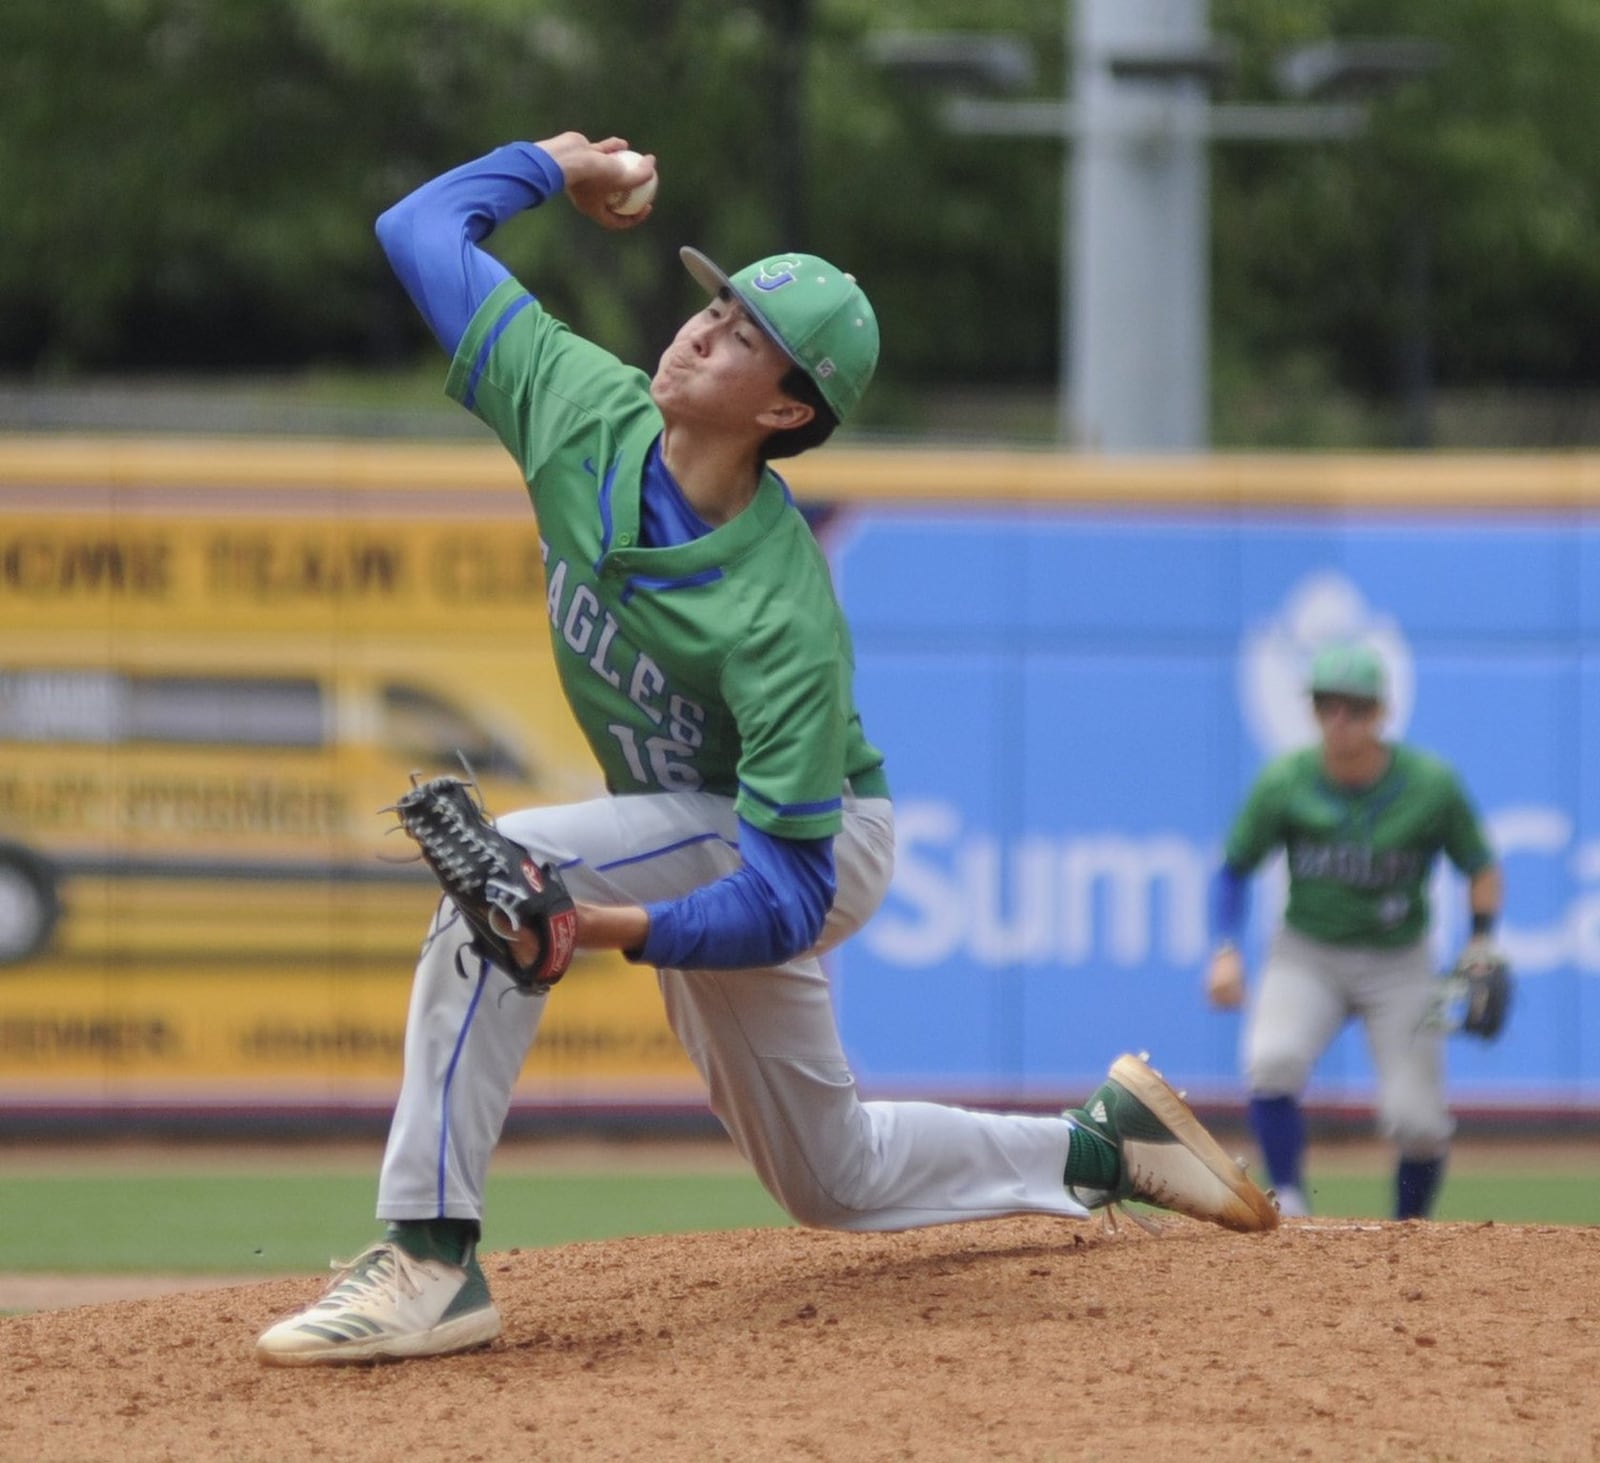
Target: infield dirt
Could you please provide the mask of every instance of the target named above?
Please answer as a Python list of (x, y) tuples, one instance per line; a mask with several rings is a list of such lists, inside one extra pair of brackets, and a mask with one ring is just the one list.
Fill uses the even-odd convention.
[(1600, 1228), (1305, 1220), (1248, 1237), (1165, 1216), (1161, 1235), (1032, 1217), (874, 1237), (783, 1229), (632, 1239), (485, 1256), (506, 1332), (491, 1348), (467, 1356), (345, 1369), (272, 1370), (256, 1363), (251, 1344), (263, 1326), (321, 1292), (322, 1275), (0, 1319), (0, 1457), (9, 1460), (503, 1460), (1106, 1460), (1555, 1460), (1596, 1463), (1600, 1448), (1594, 1369), (1600, 1350)]

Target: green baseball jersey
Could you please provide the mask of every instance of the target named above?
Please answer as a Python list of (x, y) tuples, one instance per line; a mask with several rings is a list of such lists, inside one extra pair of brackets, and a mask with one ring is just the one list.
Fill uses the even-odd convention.
[(613, 794), (701, 789), (731, 796), (744, 820), (775, 835), (811, 839), (839, 831), (844, 784), (867, 796), (886, 794), (881, 755), (865, 739), (853, 699), (853, 651), (825, 558), (780, 479), (766, 470), (747, 509), (693, 542), (658, 548), (639, 545), (641, 472), (664, 423), (649, 394), (647, 376), (564, 327), (514, 280), (506, 280), (484, 301), (458, 347), (446, 389), (490, 426), (521, 466), (539, 525), (552, 644), (564, 692)]
[(1314, 746), (1274, 760), (1259, 776), (1229, 834), (1224, 853), (1228, 865), (1247, 873), (1279, 846), (1286, 851), (1289, 881), (1285, 923), (1308, 937), (1333, 944), (1395, 948), (1421, 939), (1429, 919), (1426, 883), (1434, 860), (1441, 851), (1468, 877), (1493, 861), (1476, 813), (1453, 771), (1440, 759), (1404, 745), (1394, 745), (1388, 770), (1371, 786), (1351, 790), (1327, 779), (1320, 747)]

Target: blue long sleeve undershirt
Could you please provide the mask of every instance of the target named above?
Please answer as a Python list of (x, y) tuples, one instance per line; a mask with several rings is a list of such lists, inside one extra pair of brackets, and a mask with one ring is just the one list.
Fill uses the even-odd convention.
[[(561, 191), (565, 179), (552, 157), (537, 145), (514, 142), (427, 182), (379, 216), (375, 231), (395, 273), (445, 351), (453, 356), (474, 315), (488, 296), (511, 273), (479, 245), (500, 224)], [(658, 967), (693, 969), (755, 968), (780, 963), (811, 947), (818, 938), (837, 889), (832, 839), (787, 839), (766, 833), (739, 819), (741, 866), (736, 872), (678, 899), (646, 905), (651, 930), (636, 957)], [(641, 536), (645, 547), (665, 547), (688, 542), (711, 530), (693, 511), (654, 448), (641, 481)]]
[(519, 213), (538, 206), (564, 186), (563, 174), (548, 153), (535, 145), (514, 142), (425, 183), (382, 214), (375, 225), (378, 238), (395, 273), (445, 351), (453, 356), (475, 313), (490, 293), (511, 274), (503, 264), (478, 246), (499, 225)]
[(647, 904), (651, 930), (637, 958), (659, 968), (696, 969), (759, 968), (782, 962), (810, 948), (818, 938), (836, 890), (832, 838), (795, 840), (768, 834), (739, 819), (741, 867), (734, 873), (675, 900)]
[(1211, 892), (1211, 905), (1213, 938), (1217, 941), (1237, 941), (1242, 935), (1245, 926), (1249, 902), (1249, 874), (1224, 861), (1213, 877)]

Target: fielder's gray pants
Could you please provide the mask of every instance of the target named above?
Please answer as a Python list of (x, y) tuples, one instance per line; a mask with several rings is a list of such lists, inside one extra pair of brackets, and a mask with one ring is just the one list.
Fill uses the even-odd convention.
[(1444, 1042), (1439, 1033), (1421, 1029), (1437, 979), (1425, 941), (1395, 950), (1339, 947), (1317, 942), (1286, 926), (1275, 935), (1243, 1035), (1243, 1065), (1252, 1095), (1299, 1097), (1315, 1063), (1352, 1016), (1362, 1020), (1378, 1081), (1378, 1124), (1381, 1135), (1395, 1143), (1403, 1158), (1431, 1159), (1445, 1155), (1454, 1126), (1446, 1104)]

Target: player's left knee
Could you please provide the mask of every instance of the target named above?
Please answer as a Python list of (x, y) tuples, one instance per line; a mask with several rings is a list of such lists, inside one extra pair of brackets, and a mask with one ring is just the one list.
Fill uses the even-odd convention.
[(767, 1189), (793, 1220), (805, 1227), (836, 1230), (858, 1228), (862, 1214), (872, 1209), (878, 1198), (872, 1167), (865, 1153), (849, 1144), (836, 1149), (810, 1152), (802, 1164), (796, 1164), (780, 1174), (762, 1175)]
[(826, 1194), (817, 1189), (806, 1193), (777, 1196), (781, 1205), (792, 1220), (803, 1227), (826, 1230), (846, 1230), (852, 1227), (849, 1222), (851, 1211), (841, 1207)]
[(793, 1173), (765, 1179), (765, 1185), (773, 1198), (796, 1223), (807, 1228), (837, 1230), (853, 1228), (852, 1219), (858, 1217), (859, 1211), (841, 1198), (830, 1185), (811, 1173)]

